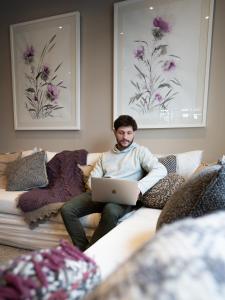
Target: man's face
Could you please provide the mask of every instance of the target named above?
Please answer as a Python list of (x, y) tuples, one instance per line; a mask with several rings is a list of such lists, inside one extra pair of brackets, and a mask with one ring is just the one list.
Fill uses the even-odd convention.
[(117, 147), (120, 151), (121, 150), (125, 149), (131, 145), (134, 139), (135, 133), (133, 130), (132, 126), (127, 126), (125, 127), (120, 127), (116, 130), (114, 130), (114, 132), (117, 142)]

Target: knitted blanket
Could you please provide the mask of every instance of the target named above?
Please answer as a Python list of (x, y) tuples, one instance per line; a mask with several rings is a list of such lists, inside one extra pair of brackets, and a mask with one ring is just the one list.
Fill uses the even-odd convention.
[(83, 149), (79, 150), (71, 151), (63, 151), (55, 155), (46, 165), (49, 183), (47, 187), (41, 188), (36, 188), (20, 195), (17, 206), (21, 209), (24, 215), (25, 219), (29, 223), (35, 222), (41, 219), (44, 219), (58, 212), (59, 208), (63, 205), (64, 202), (70, 200), (72, 197), (84, 192), (85, 188), (84, 184), (82, 171), (78, 166), (78, 164), (82, 165), (86, 164), (87, 155), (87, 151)]

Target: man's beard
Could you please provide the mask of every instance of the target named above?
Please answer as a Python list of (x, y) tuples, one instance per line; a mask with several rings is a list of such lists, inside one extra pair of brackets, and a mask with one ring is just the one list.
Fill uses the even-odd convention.
[(122, 141), (127, 141), (128, 143), (128, 145), (127, 146), (123, 146), (120, 141), (119, 143), (117, 140), (117, 145), (116, 145), (119, 150), (123, 150), (127, 148), (133, 143), (134, 139), (130, 140), (132, 141), (124, 140)]

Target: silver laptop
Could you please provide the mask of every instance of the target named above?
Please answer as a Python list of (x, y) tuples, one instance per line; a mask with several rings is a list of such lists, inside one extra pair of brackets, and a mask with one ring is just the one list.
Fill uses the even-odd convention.
[(137, 181), (126, 180), (124, 179), (107, 178), (105, 177), (101, 178), (93, 177), (91, 180), (92, 196), (92, 200), (98, 202), (110, 202), (127, 205), (136, 205), (139, 193), (139, 190)]

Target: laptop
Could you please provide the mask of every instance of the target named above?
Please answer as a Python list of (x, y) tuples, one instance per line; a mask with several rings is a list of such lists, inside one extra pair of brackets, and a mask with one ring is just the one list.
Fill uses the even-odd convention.
[(139, 190), (137, 181), (133, 181), (124, 179), (119, 179), (103, 177), (101, 178), (96, 177), (92, 177), (91, 179), (92, 195), (92, 200), (98, 202), (111, 202), (126, 205), (136, 205), (140, 190)]

